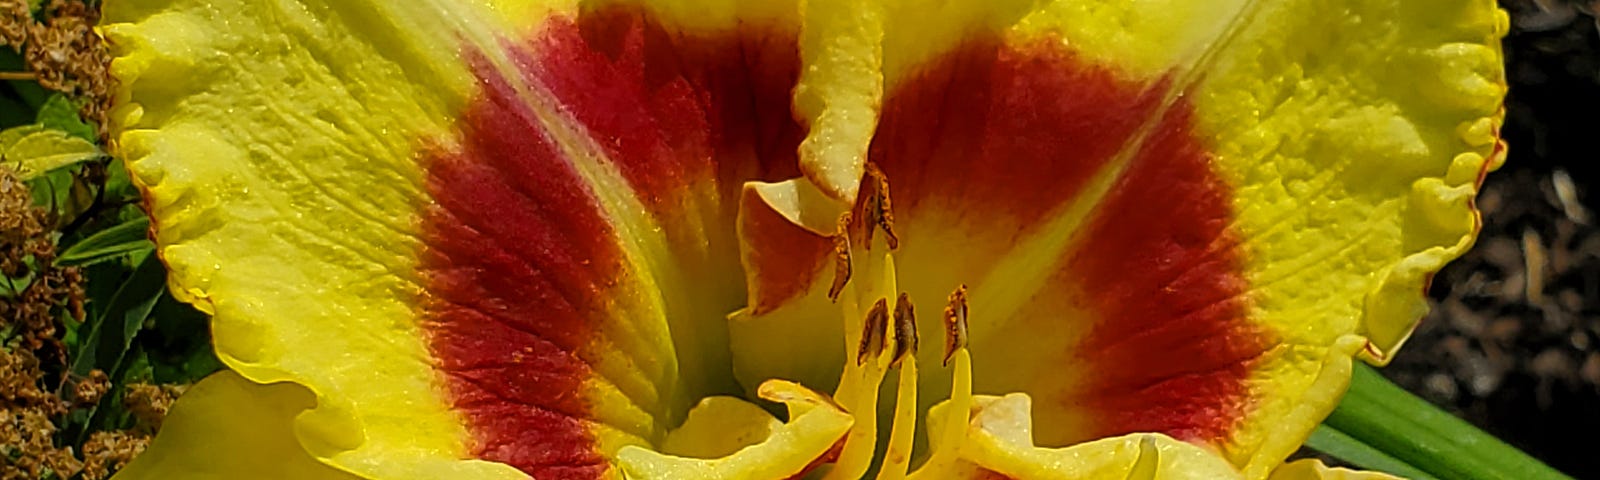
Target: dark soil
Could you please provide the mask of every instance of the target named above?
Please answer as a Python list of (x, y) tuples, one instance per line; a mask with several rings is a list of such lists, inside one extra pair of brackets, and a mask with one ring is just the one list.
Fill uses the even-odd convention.
[(1578, 479), (1600, 477), (1600, 323), (1600, 161), (1600, 37), (1590, 10), (1559, 0), (1505, 0), (1502, 5), (1513, 13), (1513, 31), (1505, 41), (1510, 86), (1504, 135), (1511, 148), (1504, 169), (1489, 176), (1478, 203), (1485, 221), (1476, 248), (1438, 274), (1429, 293), (1436, 306), (1384, 374), (1394, 381)]

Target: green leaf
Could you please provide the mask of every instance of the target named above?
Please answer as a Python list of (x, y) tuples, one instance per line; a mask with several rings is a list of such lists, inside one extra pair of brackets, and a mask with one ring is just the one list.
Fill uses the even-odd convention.
[(24, 263), (28, 267), (24, 273), (19, 276), (15, 277), (0, 275), (0, 298), (15, 298), (30, 287), (35, 277), (34, 273), (37, 269), (36, 261), (32, 255), (29, 255), (24, 258)]
[[(132, 267), (138, 264), (129, 265), (124, 259), (118, 261), (106, 262), (89, 265), (81, 269), (85, 277), (86, 309), (85, 322), (79, 332), (80, 338), (87, 336), (87, 325), (105, 315), (106, 308), (111, 302), (122, 283), (132, 272)], [(75, 354), (76, 350), (69, 350)]]
[(1469, 480), (1505, 479), (1534, 480), (1570, 478), (1483, 431), (1391, 383), (1370, 367), (1358, 362), (1352, 376), (1351, 387), (1339, 406), (1323, 423), (1331, 433), (1314, 434), (1312, 448), (1363, 467), (1380, 470), (1399, 475), (1417, 475), (1414, 471), (1393, 465), (1398, 462), (1432, 477)]
[(57, 264), (64, 266), (86, 265), (116, 258), (134, 251), (153, 248), (153, 243), (148, 239), (149, 219), (143, 215), (100, 231), (70, 246), (57, 257)]
[(208, 344), (192, 351), (181, 361), (175, 362), (164, 361), (153, 365), (153, 376), (154, 382), (162, 384), (192, 384), (215, 372), (221, 370), (225, 367)]
[(142, 193), (133, 183), (123, 160), (119, 158), (114, 158), (106, 167), (106, 178), (103, 196), (106, 202), (119, 203), (129, 203), (138, 202), (141, 198)]
[[(144, 255), (130, 273), (125, 276), (121, 262), (105, 262), (88, 267), (89, 277), (90, 318), (79, 330), (80, 338), (78, 348), (72, 351), (71, 373), (80, 376), (87, 375), (90, 370), (99, 369), (107, 373), (112, 380), (113, 389), (79, 421), (69, 419), (69, 427), (63, 430), (65, 438), (74, 438), (76, 444), (82, 444), (93, 431), (121, 429), (126, 426), (128, 416), (120, 404), (124, 385), (131, 381), (147, 381), (151, 376), (151, 369), (146, 354), (136, 341), (145, 330), (144, 325), (162, 299), (167, 297), (165, 284), (166, 270), (156, 255)], [(107, 298), (104, 287), (96, 284), (96, 280), (103, 281), (121, 278), (120, 285), (105, 303), (97, 305), (97, 300)]]
[(33, 197), (33, 203), (37, 206), (45, 208), (53, 212), (59, 212), (72, 203), (72, 192), (75, 181), (74, 172), (68, 169), (64, 169), (43, 173), (24, 182), (29, 187)]
[(79, 342), (78, 333), (82, 324), (74, 315), (72, 309), (65, 308), (59, 310), (57, 317), (63, 326), (62, 343), (65, 348), (69, 351), (76, 351)]
[(48, 129), (59, 130), (75, 137), (91, 143), (96, 140), (96, 132), (94, 127), (83, 120), (80, 114), (81, 104), (59, 93), (50, 96), (39, 109), (36, 118), (37, 123)]
[(89, 140), (73, 136), (65, 131), (38, 125), (28, 125), (0, 131), (0, 159), (17, 171), (18, 177), (26, 181), (58, 169), (103, 157), (104, 153)]
[(147, 256), (122, 284), (101, 315), (85, 325), (89, 332), (82, 337), (79, 350), (73, 358), (71, 371), (78, 375), (87, 375), (93, 368), (114, 373), (122, 363), (126, 354), (153, 308), (165, 292), (165, 269), (156, 256)]
[(151, 383), (153, 379), (153, 369), (146, 349), (135, 345), (130, 350), (117, 370), (112, 375), (118, 384), (124, 385), (135, 383)]
[(141, 337), (139, 342), (149, 354), (155, 382), (167, 384), (183, 384), (192, 383), (222, 368), (220, 360), (216, 357), (211, 342), (209, 317), (192, 306), (167, 295), (160, 300), (151, 316), (151, 325)]
[(88, 181), (81, 181), (76, 168), (61, 168), (44, 174), (24, 182), (30, 188), (35, 205), (48, 210), (54, 224), (49, 226), (56, 229), (63, 227), (92, 206), (95, 201), (93, 187)]

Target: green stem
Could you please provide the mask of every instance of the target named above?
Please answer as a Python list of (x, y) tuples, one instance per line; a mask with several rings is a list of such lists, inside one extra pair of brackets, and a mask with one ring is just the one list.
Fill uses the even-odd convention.
[(1342, 432), (1326, 425), (1320, 425), (1312, 434), (1305, 445), (1310, 448), (1352, 464), (1367, 469), (1381, 471), (1413, 480), (1437, 480), (1437, 478), (1411, 465), (1393, 457)]
[[(1453, 479), (1502, 479), (1533, 480), (1570, 478), (1487, 433), (1391, 383), (1372, 368), (1358, 362), (1354, 370), (1350, 389), (1339, 406), (1324, 422), (1324, 427), (1333, 431), (1313, 440), (1334, 451), (1340, 448), (1328, 446), (1336, 443), (1343, 446), (1361, 445), (1434, 477)], [(1380, 465), (1368, 465), (1373, 459), (1349, 458), (1333, 451), (1323, 452), (1371, 468), (1384, 468)], [(1412, 472), (1390, 472), (1400, 474)]]

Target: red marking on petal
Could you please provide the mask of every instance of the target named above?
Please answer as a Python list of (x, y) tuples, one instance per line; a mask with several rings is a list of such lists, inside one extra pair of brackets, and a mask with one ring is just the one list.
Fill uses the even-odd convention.
[(755, 246), (743, 250), (746, 273), (746, 286), (749, 291), (751, 314), (758, 315), (765, 313), (809, 290), (813, 282), (826, 281), (818, 278), (834, 254), (834, 243), (831, 238), (817, 234), (795, 224), (766, 204), (757, 191), (747, 189), (741, 197), (740, 235), (746, 245)]
[(1110, 70), (1093, 67), (1060, 48), (1060, 41), (1043, 41), (1018, 47), (1006, 46), (997, 38), (973, 38), (890, 93), (870, 154), (888, 176), (898, 222), (913, 223), (920, 217), (938, 213), (942, 228), (1023, 233), (1064, 203), (1077, 196), (1088, 179), (1101, 170), (1159, 103), (1160, 92), (1119, 81)]
[(791, 91), (798, 80), (799, 65), (796, 26), (744, 25), (728, 31), (692, 35), (670, 30), (642, 12), (615, 6), (584, 12), (575, 24), (558, 19), (548, 26), (531, 62), (538, 78), (601, 147), (657, 217), (673, 218), (696, 206), (690, 194), (714, 195), (707, 206), (726, 209), (707, 220), (719, 220), (722, 228), (732, 227), (733, 202), (718, 205), (717, 199), (732, 199), (747, 180), (776, 181), (799, 176), (796, 148), (807, 132), (790, 113)]
[[(1062, 365), (1027, 365), (1020, 368), (1087, 370), (1088, 385), (1075, 385), (1068, 398), (1042, 408), (1079, 410), (1094, 423), (1093, 431), (1061, 432), (1059, 426), (1040, 425), (1041, 432), (1078, 441), (1133, 432), (1163, 432), (1184, 439), (1213, 439), (1223, 437), (1243, 413), (1248, 363), (1267, 346), (1246, 320), (1236, 242), (1225, 230), (1231, 219), (1230, 189), (1210, 170), (1206, 154), (1193, 139), (1187, 104), (1161, 109), (1169, 87), (1164, 81), (1146, 85), (1121, 80), (1111, 71), (1071, 55), (1057, 39), (1047, 37), (1026, 44), (1007, 44), (999, 39), (973, 39), (890, 93), (871, 154), (888, 175), (898, 218), (906, 228), (903, 243), (947, 242), (990, 247), (965, 249), (962, 258), (935, 259), (962, 266), (943, 270), (981, 277), (988, 265), (1064, 205), (1083, 194), (1088, 180), (1108, 167), (1114, 156), (1131, 144), (1140, 150), (1079, 234), (1085, 243), (1075, 256), (1064, 259), (1040, 298), (1078, 297), (1073, 302), (1099, 318), (1081, 345), (1061, 344), (1069, 353)], [(1165, 114), (1149, 138), (1134, 138), (1142, 124)], [(1030, 322), (1082, 322), (1061, 310), (1058, 318), (1024, 319)], [(974, 278), (949, 278), (950, 285)]]
[[(426, 183), (436, 203), (425, 210), (423, 261), (428, 277), (423, 303), (431, 348), (453, 404), (476, 439), (475, 456), (509, 464), (540, 479), (599, 478), (610, 466), (595, 449), (588, 419), (591, 406), (581, 393), (584, 382), (596, 374), (582, 358), (602, 322), (628, 320), (608, 318), (611, 290), (627, 272), (615, 233), (594, 195), (515, 90), (492, 66), (476, 65), (483, 93), (462, 117), (462, 150), (436, 153), (429, 162)], [(554, 19), (524, 48), (513, 48), (527, 81), (548, 88), (564, 114), (570, 115), (619, 170), (673, 241), (712, 246), (713, 254), (735, 256), (733, 233), (736, 189), (747, 179), (774, 180), (799, 175), (793, 151), (804, 133), (788, 113), (788, 94), (797, 78), (799, 60), (792, 33), (752, 27), (698, 37), (672, 33), (639, 12), (610, 7), (568, 19)], [(708, 232), (684, 226), (684, 217), (699, 215)]]
[(1193, 136), (1190, 107), (1181, 100), (1169, 110), (1101, 205), (1085, 234), (1086, 242), (1064, 270), (1082, 279), (1082, 301), (1091, 306), (1100, 318), (1079, 348), (1079, 355), (1093, 366), (1091, 381), (1081, 387), (1083, 404), (1093, 409), (1098, 428), (1094, 438), (1137, 432), (1162, 432), (1179, 439), (1208, 441), (1226, 438), (1249, 404), (1245, 382), (1253, 360), (1271, 346), (1270, 339), (1247, 320), (1247, 282), (1242, 276), (1238, 241), (1228, 230), (1232, 217), (1230, 188), (1210, 169), (1209, 158)]
[(592, 447), (592, 437), (578, 419), (586, 417), (587, 407), (575, 393), (592, 373), (575, 352), (591, 333), (590, 317), (601, 314), (605, 280), (619, 273), (620, 256), (611, 231), (581, 179), (517, 104), (508, 87), (491, 76), (484, 82), (489, 96), (467, 113), (462, 123), (468, 134), (460, 154), (437, 156), (429, 166), (427, 185), (437, 204), (426, 211), (423, 266), (428, 272), (426, 323), (437, 367), (444, 374), (455, 408), (464, 416), (477, 439), (476, 456), (513, 465), (541, 478), (595, 478), (608, 467)]

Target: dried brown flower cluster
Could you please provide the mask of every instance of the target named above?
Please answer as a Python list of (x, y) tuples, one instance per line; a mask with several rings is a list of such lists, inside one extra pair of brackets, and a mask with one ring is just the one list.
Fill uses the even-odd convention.
[(104, 372), (98, 369), (91, 371), (87, 377), (75, 382), (71, 402), (74, 406), (83, 407), (89, 407), (97, 404), (112, 387), (110, 380)]
[(21, 51), (21, 47), (29, 37), (29, 26), (34, 23), (31, 14), (28, 0), (0, 0), (0, 41), (16, 50)]
[(20, 289), (14, 297), (0, 301), (0, 326), (11, 327), (21, 341), (18, 350), (47, 353), (53, 360), (61, 360), (64, 355), (63, 348), (55, 338), (56, 315), (65, 307), (78, 319), (83, 319), (82, 304), (84, 295), (81, 276), (76, 268), (54, 268), (55, 249), (49, 233), (47, 213), (33, 206), (28, 188), (7, 168), (0, 172), (0, 276), (0, 280)]
[(44, 8), (43, 23), (35, 21), (27, 0), (0, 0), (0, 41), (22, 54), (29, 70), (44, 87), (83, 101), (82, 116), (95, 125), (104, 126), (110, 99), (111, 78), (109, 74), (111, 56), (104, 42), (93, 27), (99, 21), (99, 11), (80, 0), (50, 0)]
[(83, 480), (101, 480), (125, 466), (135, 457), (144, 451), (151, 439), (150, 435), (126, 431), (96, 432), (83, 444), (84, 464), (82, 475)]
[(23, 408), (6, 408), (4, 412), (6, 422), (0, 422), (0, 454), (9, 460), (0, 465), (0, 480), (36, 480), (52, 475), (58, 478), (67, 478), (81, 471), (84, 465), (72, 453), (71, 448), (56, 448), (52, 442), (56, 429), (49, 416), (40, 410)]
[(159, 429), (163, 421), (173, 404), (186, 387), (171, 385), (128, 384), (123, 398), (125, 407), (136, 419), (134, 430), (151, 436)]
[(52, 382), (47, 371), (57, 372), (54, 377), (65, 377), (67, 358), (57, 332), (62, 315), (72, 315), (81, 321), (84, 294), (80, 274), (76, 269), (53, 267), (54, 250), (47, 212), (33, 206), (28, 188), (7, 168), (0, 165), (0, 283), (18, 279), (16, 295), (0, 295), (0, 331), (8, 332), (0, 344), (0, 480), (35, 480), (43, 478), (76, 478), (100, 480), (123, 467), (144, 449), (182, 389), (171, 385), (126, 384), (122, 404), (137, 420), (132, 430), (94, 433), (82, 444), (80, 458), (71, 446), (56, 446), (57, 424), (71, 409), (95, 406), (113, 389), (110, 377), (96, 369), (83, 378), (61, 378)]
[(58, 448), (54, 442), (56, 427), (51, 418), (67, 413), (69, 405), (46, 387), (41, 357), (55, 365), (65, 365), (65, 352), (56, 335), (57, 316), (65, 310), (80, 316), (83, 294), (81, 278), (75, 269), (53, 268), (54, 249), (43, 211), (34, 207), (28, 190), (9, 169), (0, 166), (0, 281), (11, 282), (17, 278), (31, 279), (24, 289), (20, 284), (6, 290), (21, 290), (0, 300), (0, 331), (10, 332), (0, 350), (0, 457), (9, 459), (0, 465), (0, 480), (41, 479), (49, 472), (63, 479), (81, 470), (82, 465), (70, 448)]

